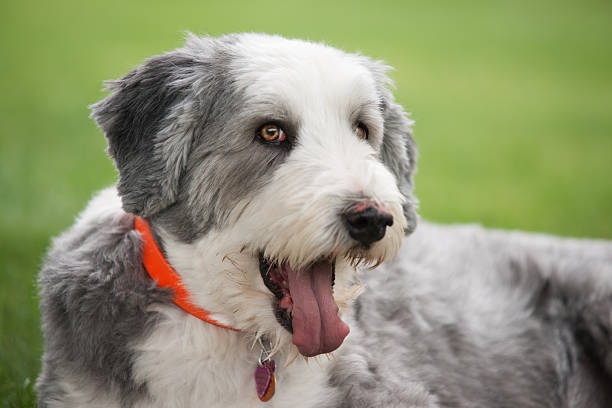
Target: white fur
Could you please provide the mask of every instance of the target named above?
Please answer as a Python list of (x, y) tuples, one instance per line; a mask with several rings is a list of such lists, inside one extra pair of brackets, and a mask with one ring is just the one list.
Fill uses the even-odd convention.
[(326, 399), (326, 373), (323, 366), (327, 360), (308, 363), (300, 358), (288, 367), (284, 367), (277, 357), (276, 392), (272, 400), (264, 404), (257, 399), (253, 375), (259, 353), (247, 336), (242, 333), (235, 332), (209, 325), (175, 308), (167, 308), (161, 312), (170, 318), (163, 324), (143, 343), (134, 348), (141, 354), (134, 367), (138, 379), (146, 380), (152, 400), (144, 402), (142, 407), (243, 407), (255, 406), (280, 407), (308, 407), (315, 406)]

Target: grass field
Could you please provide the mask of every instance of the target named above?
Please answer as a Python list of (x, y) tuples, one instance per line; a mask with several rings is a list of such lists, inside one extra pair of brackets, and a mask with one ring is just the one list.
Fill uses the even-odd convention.
[(213, 35), (238, 31), (261, 31), (316, 40), (383, 59), (396, 68), (392, 75), (397, 85), (397, 96), (416, 121), (416, 138), (421, 148), (417, 188), (423, 217), (442, 222), (478, 222), (498, 228), (517, 228), (565, 235), (612, 238), (612, 6), (610, 1), (400, 1), (359, 2), (339, 1), (197, 1), (175, 2), (108, 1), (97, 3), (72, 0), (40, 1), (22, 0), (0, 4), (0, 316), (0, 407), (27, 407), (35, 405), (32, 384), (38, 372), (41, 347), (35, 278), (49, 239), (67, 226), (95, 191), (112, 183), (116, 173), (104, 153), (104, 138), (88, 117), (87, 105), (103, 97), (101, 80), (119, 77), (149, 56), (181, 45), (184, 30)]

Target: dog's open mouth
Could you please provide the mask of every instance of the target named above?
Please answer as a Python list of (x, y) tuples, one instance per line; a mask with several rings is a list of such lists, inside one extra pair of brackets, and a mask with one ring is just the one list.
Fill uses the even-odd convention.
[(293, 269), (285, 262), (278, 263), (267, 260), (264, 255), (259, 256), (260, 272), (265, 285), (276, 297), (275, 306), (277, 319), (281, 325), (293, 334), (293, 341), (302, 355), (309, 357), (334, 351), (340, 346), (349, 332), (349, 327), (338, 317), (338, 308), (333, 297), (333, 288), (335, 277), (335, 261), (319, 261), (307, 268), (299, 269)]

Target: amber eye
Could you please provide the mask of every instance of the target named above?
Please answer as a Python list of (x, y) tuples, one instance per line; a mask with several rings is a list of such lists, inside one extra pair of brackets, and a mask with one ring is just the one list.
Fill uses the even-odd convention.
[(267, 124), (263, 126), (258, 130), (258, 134), (265, 142), (272, 143), (279, 143), (285, 140), (286, 135), (282, 128), (275, 124)]
[(355, 129), (356, 134), (360, 139), (367, 140), (368, 138), (368, 128), (362, 123), (358, 123)]

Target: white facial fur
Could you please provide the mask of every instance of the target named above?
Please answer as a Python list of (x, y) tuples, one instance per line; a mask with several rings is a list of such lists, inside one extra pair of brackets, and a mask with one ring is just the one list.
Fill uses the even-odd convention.
[[(259, 274), (258, 255), (262, 250), (267, 258), (287, 261), (295, 268), (303, 267), (323, 258), (337, 258), (335, 296), (342, 312), (358, 291), (354, 284), (352, 263), (358, 260), (373, 264), (394, 256), (400, 245), (406, 225), (401, 206), (404, 199), (391, 172), (381, 163), (378, 150), (383, 138), (383, 120), (374, 77), (359, 57), (317, 44), (266, 36), (246, 35), (236, 45), (239, 55), (231, 69), (249, 102), (267, 105), (274, 116), (274, 109), (283, 109), (299, 122), (297, 141), (284, 161), (255, 193), (235, 205), (228, 226), (210, 232), (195, 242), (186, 244), (167, 234), (163, 236), (169, 261), (181, 275), (196, 304), (210, 310), (218, 320), (257, 336), (268, 335), (281, 349), (291, 344), (291, 335), (276, 322), (272, 305), (274, 297), (265, 287)], [(350, 203), (364, 199), (373, 200), (385, 206), (393, 216), (394, 222), (381, 241), (376, 242), (367, 250), (357, 249), (357, 243), (351, 239), (340, 216)], [(360, 140), (353, 129), (357, 121), (365, 123), (370, 131), (368, 140)]]

